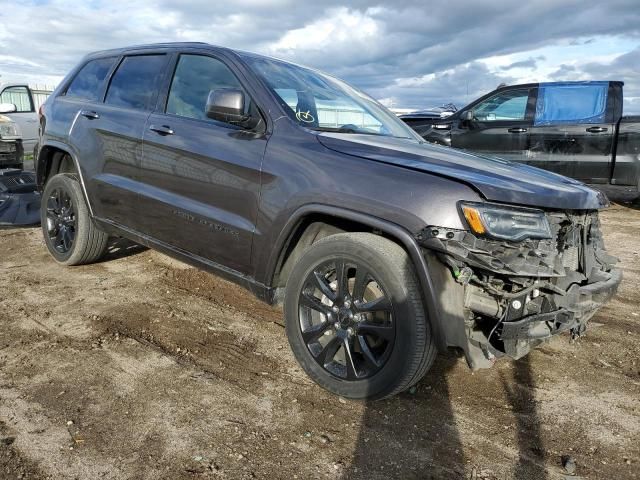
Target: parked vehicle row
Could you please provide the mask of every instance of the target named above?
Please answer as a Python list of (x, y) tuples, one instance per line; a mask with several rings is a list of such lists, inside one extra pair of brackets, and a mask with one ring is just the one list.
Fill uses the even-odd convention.
[[(97, 261), (105, 252), (109, 235), (123, 236), (235, 281), (269, 303), (283, 302), (288, 340), (300, 365), (320, 386), (349, 398), (382, 398), (401, 392), (418, 382), (431, 366), (438, 351), (460, 348), (472, 368), (490, 367), (498, 356), (520, 357), (545, 340), (564, 331), (580, 336), (595, 311), (614, 294), (622, 277), (614, 258), (606, 254), (597, 212), (609, 204), (603, 195), (578, 182), (529, 166), (428, 144), (382, 105), (342, 81), (318, 71), (263, 56), (195, 43), (152, 45), (100, 52), (87, 56), (59, 85), (43, 108), (36, 174), (42, 192), (42, 227), (46, 246), (55, 260), (69, 266)], [(328, 104), (362, 122), (320, 121), (319, 114)]]
[(22, 168), (24, 153), (21, 134), (18, 125), (10, 118), (2, 113), (12, 110), (10, 105), (0, 103), (0, 169), (11, 168)]
[(38, 109), (44, 103), (51, 92), (47, 89), (35, 88), (25, 84), (17, 83), (0, 84), (0, 103), (6, 105), (2, 113), (16, 123), (21, 136), (24, 151), (30, 154), (34, 152), (38, 139)]
[(536, 83), (501, 87), (480, 98), (445, 119), (415, 115), (407, 115), (400, 117), (429, 142), (462, 149), (481, 154), (488, 154), (546, 169), (591, 184), (605, 184), (640, 187), (640, 116), (622, 116), (623, 83), (614, 81)]

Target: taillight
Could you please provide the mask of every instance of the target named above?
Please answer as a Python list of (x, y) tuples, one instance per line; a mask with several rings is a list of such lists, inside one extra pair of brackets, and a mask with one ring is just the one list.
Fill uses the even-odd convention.
[(42, 103), (38, 109), (38, 120), (41, 121), (42, 117), (44, 114), (44, 103), (43, 105)]

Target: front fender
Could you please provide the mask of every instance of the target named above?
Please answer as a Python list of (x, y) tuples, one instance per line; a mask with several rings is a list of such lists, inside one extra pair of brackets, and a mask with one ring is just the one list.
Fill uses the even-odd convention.
[(366, 225), (373, 230), (377, 230), (395, 239), (405, 248), (413, 263), (422, 289), (424, 304), (438, 349), (443, 352), (447, 347), (442, 328), (440, 306), (437, 293), (423, 254), (412, 233), (398, 225), (380, 218), (344, 208), (320, 204), (307, 204), (297, 209), (286, 224), (277, 239), (268, 262), (267, 271), (268, 278), (267, 285), (272, 284), (275, 272), (283, 253), (287, 247), (288, 242), (296, 228), (304, 219), (312, 215), (323, 215)]

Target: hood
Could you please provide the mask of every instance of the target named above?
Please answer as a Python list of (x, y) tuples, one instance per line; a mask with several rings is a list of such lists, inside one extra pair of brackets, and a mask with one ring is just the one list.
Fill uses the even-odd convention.
[(605, 195), (575, 180), (537, 168), (499, 158), (483, 156), (415, 140), (362, 134), (339, 134), (324, 132), (317, 135), (318, 141), (327, 148), (341, 153), (413, 169), (453, 179), (472, 186), (488, 200), (498, 202), (535, 207), (566, 210), (577, 210), (600, 209), (609, 205)]

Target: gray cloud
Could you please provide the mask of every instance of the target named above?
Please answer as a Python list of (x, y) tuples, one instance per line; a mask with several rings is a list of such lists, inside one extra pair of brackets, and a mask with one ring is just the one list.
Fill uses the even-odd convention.
[(552, 73), (551, 77), (556, 80), (619, 80), (625, 82), (624, 93), (625, 100), (623, 108), (626, 114), (640, 114), (640, 46), (629, 52), (616, 57), (607, 62), (590, 62), (579, 66), (567, 65), (561, 65), (558, 70)]
[[(39, 0), (32, 3), (16, 3), (0, 12), (0, 70), (4, 78), (19, 74), (64, 75), (86, 52), (125, 45), (164, 41), (195, 40), (270, 54), (326, 70), (349, 81), (381, 98), (394, 98), (397, 104), (419, 107), (442, 101), (463, 102), (468, 94), (482, 93), (482, 89), (513, 80), (508, 74), (510, 69), (521, 67), (535, 69), (541, 58), (535, 57), (504, 67), (499, 75), (475, 60), (497, 55), (524, 52), (561, 42), (588, 42), (597, 36), (621, 36), (640, 39), (640, 11), (635, 0), (615, 0), (600, 2), (539, 0), (535, 2), (472, 2), (457, 0), (434, 2), (399, 0), (393, 3), (371, 0), (300, 2), (293, 0), (244, 0), (212, 3), (208, 0), (158, 1), (102, 0), (83, 2), (68, 0)], [(2, 54), (26, 59), (31, 63), (22, 66), (3, 60)], [(407, 80), (428, 77), (420, 83)]]
[(376, 98), (393, 98), (398, 89), (402, 91), (401, 101), (394, 104), (394, 106), (405, 106), (411, 108), (420, 108), (426, 106), (437, 106), (452, 102), (461, 107), (478, 97), (494, 89), (501, 83), (514, 84), (515, 78), (505, 75), (492, 73), (484, 63), (472, 62), (445, 71), (430, 75), (425, 78), (410, 81), (404, 80), (386, 87), (370, 89)]
[(536, 69), (537, 65), (537, 61), (536, 58), (530, 57), (526, 60), (518, 61), (505, 66), (499, 68), (504, 71), (510, 70), (515, 68), (519, 68)]

